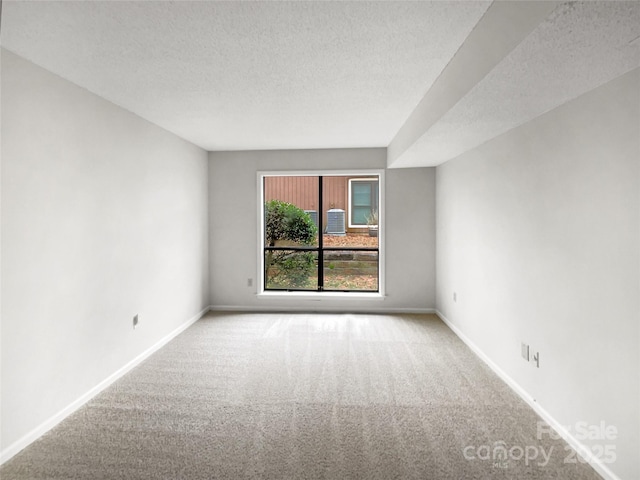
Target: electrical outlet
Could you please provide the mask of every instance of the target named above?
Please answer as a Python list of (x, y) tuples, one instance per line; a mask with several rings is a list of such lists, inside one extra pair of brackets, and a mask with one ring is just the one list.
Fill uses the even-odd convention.
[(453, 292), (453, 301), (456, 302), (457, 302), (457, 293), (455, 292)]
[(139, 318), (137, 313), (133, 318), (133, 327), (135, 330), (139, 322)]
[(253, 285), (253, 280), (252, 278), (248, 278), (247, 281), (247, 285), (248, 287), (252, 287)]
[(529, 361), (529, 345), (525, 344), (526, 343), (521, 343), (521, 352), (522, 358), (526, 360), (527, 361)]
[(540, 355), (539, 352), (536, 352), (532, 357), (532, 362), (534, 362), (536, 367), (538, 368), (540, 367), (539, 362)]

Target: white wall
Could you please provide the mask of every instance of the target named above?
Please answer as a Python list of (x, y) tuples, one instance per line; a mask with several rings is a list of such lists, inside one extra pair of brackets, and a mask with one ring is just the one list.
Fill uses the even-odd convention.
[[(383, 169), (386, 164), (386, 149), (363, 149), (284, 151), (218, 152), (209, 153), (211, 302), (216, 308), (258, 309), (335, 310), (400, 310), (415, 311), (435, 308), (435, 169), (389, 170), (385, 172), (386, 246), (386, 298), (382, 300), (348, 300), (322, 297), (322, 301), (264, 298), (256, 297), (257, 255), (257, 218), (258, 212), (257, 171)], [(247, 278), (254, 278), (254, 287), (247, 287)]]
[[(2, 444), (3, 451), (96, 386), (103, 380), (197, 314), (208, 304), (207, 152), (2, 49)], [(139, 329), (132, 329), (132, 316), (140, 314)]]
[[(480, 147), (437, 168), (437, 309), (562, 425), (574, 426), (581, 420), (597, 426), (601, 420), (619, 429), (616, 445), (617, 461), (607, 466), (622, 479), (640, 478), (640, 428), (639, 363), (640, 279), (640, 77), (638, 69)], [(540, 369), (520, 358), (520, 341), (530, 343), (540, 354)], [(604, 440), (592, 440), (591, 445), (612, 443)], [(453, 302), (454, 290), (459, 298)]]

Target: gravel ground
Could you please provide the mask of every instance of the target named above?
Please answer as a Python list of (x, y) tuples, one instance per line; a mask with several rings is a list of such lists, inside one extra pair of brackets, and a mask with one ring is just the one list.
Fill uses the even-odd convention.
[(329, 247), (333, 246), (338, 247), (378, 247), (378, 237), (371, 237), (366, 234), (348, 234), (344, 236), (329, 235), (325, 234), (323, 237), (323, 243), (324, 247)]

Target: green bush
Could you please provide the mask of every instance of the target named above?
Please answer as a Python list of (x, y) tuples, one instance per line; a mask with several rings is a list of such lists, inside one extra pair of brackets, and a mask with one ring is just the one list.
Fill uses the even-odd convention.
[[(279, 246), (277, 244), (314, 245), (318, 229), (308, 213), (292, 204), (276, 200), (272, 200), (265, 203), (265, 241), (268, 246)], [(312, 252), (280, 251), (267, 251), (265, 259), (265, 274), (269, 285), (275, 284), (283, 288), (292, 287), (306, 287), (310, 277), (315, 271), (315, 256)]]

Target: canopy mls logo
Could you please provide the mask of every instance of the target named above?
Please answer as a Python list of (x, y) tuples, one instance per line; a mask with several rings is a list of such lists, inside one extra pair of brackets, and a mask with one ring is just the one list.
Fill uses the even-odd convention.
[[(494, 468), (508, 469), (511, 462), (522, 462), (527, 466), (547, 467), (557, 446), (560, 450), (559, 440), (563, 437), (546, 422), (538, 421), (536, 431), (536, 445), (514, 445), (510, 446), (503, 440), (495, 441), (491, 444), (479, 445), (468, 445), (463, 450), (463, 455), (466, 460), (478, 460), (491, 462)], [(563, 463), (568, 464), (597, 462), (602, 463), (614, 463), (616, 459), (616, 446), (613, 442), (618, 436), (618, 428), (603, 421), (598, 424), (590, 424), (585, 421), (580, 421), (574, 425), (562, 427), (583, 445), (575, 451), (568, 443), (563, 446), (564, 454)], [(545, 438), (548, 445), (540, 445)]]
[(493, 467), (505, 469), (509, 467), (509, 461), (523, 461), (526, 466), (534, 464), (541, 467), (545, 467), (549, 463), (554, 447), (550, 445), (546, 450), (544, 446), (530, 445), (523, 447), (516, 445), (508, 447), (505, 441), (500, 440), (493, 443), (493, 445), (467, 446), (463, 449), (463, 455), (466, 460), (472, 460), (493, 461)]

